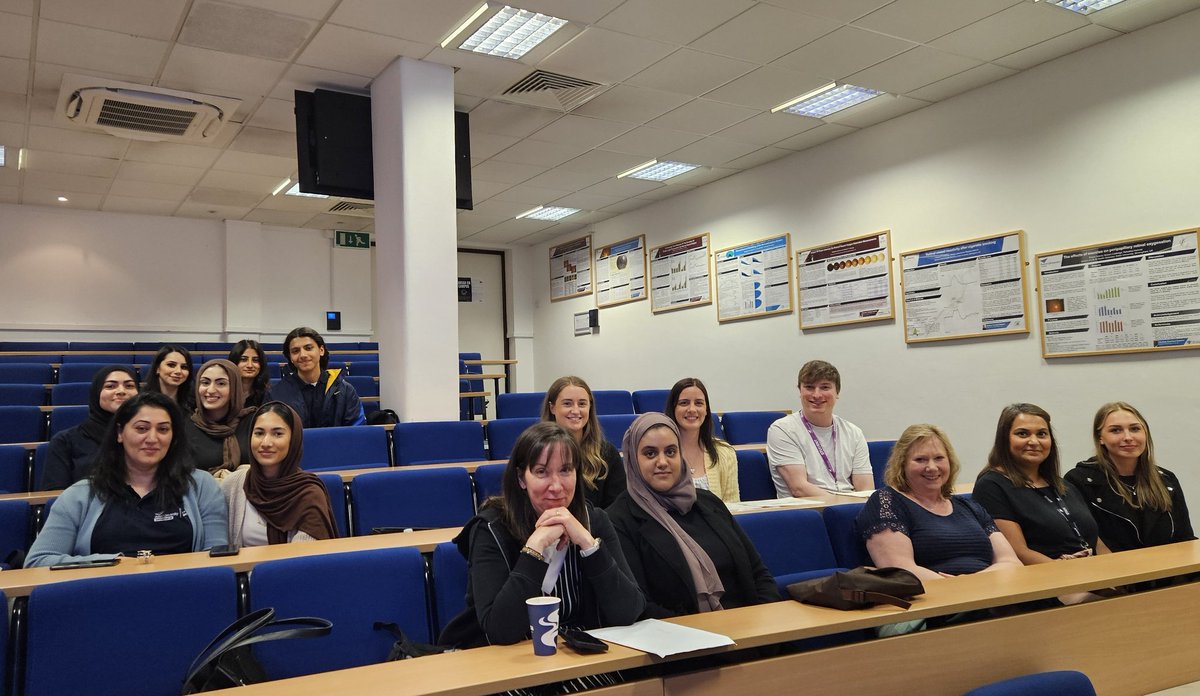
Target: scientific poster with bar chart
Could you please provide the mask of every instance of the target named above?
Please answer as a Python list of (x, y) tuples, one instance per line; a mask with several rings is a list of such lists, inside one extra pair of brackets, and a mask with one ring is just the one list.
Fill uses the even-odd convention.
[(1079, 247), (1037, 255), (1039, 305), (1042, 323), (1043, 357), (1055, 357), (1200, 348), (1200, 258), (1198, 250), (1199, 229), (1191, 229), (1091, 246)]
[(646, 299), (646, 258), (645, 237), (643, 235), (600, 248), (596, 252), (593, 266), (596, 286), (596, 304), (598, 308), (608, 307), (635, 301)]
[(650, 252), (651, 284), (651, 307), (653, 314), (689, 307), (712, 304), (712, 285), (708, 234), (702, 234), (653, 248)]
[(592, 293), (591, 236), (589, 235), (549, 248), (549, 255), (551, 302), (586, 295)]
[(890, 247), (890, 231), (881, 232), (804, 249), (797, 252), (796, 259), (801, 330), (894, 318)]
[(717, 283), (717, 310), (719, 323), (792, 312), (791, 291), (790, 236), (786, 234), (762, 239), (715, 252)]
[(901, 257), (901, 281), (906, 342), (911, 343), (1029, 332), (1025, 266), (1024, 235), (1020, 230), (999, 235), (973, 239), (948, 245), (936, 246), (903, 253)]

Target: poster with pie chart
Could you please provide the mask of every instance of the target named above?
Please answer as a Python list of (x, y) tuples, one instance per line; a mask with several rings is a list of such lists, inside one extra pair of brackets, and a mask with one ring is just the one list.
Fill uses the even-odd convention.
[(799, 250), (796, 257), (801, 330), (890, 319), (895, 317), (892, 288), (890, 231), (885, 230), (864, 236), (836, 241)]
[(792, 312), (791, 293), (790, 238), (786, 233), (715, 251), (714, 257), (716, 262), (718, 322), (726, 322)]

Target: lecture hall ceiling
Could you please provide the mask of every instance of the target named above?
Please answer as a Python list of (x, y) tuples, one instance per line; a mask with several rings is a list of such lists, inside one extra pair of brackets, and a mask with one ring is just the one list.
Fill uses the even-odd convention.
[[(271, 195), (282, 180), (296, 176), (292, 90), (333, 89), (367, 94), (372, 80), (398, 55), (455, 66), (456, 107), (470, 112), (475, 210), (458, 212), (458, 238), (465, 243), (534, 244), (896, 117), (1058, 57), (1200, 7), (1200, 0), (1132, 0), (1086, 17), (1029, 0), (527, 0), (518, 6), (566, 19), (569, 40), (514, 61), (438, 46), (481, 2), (475, 0), (0, 0), (0, 145), (7, 146), (7, 165), (0, 169), (0, 202), (200, 218), (249, 220), (277, 226), (370, 230), (371, 219), (329, 214), (335, 201)], [(241, 99), (241, 105), (216, 142), (206, 146), (142, 142), (64, 127), (54, 113), (64, 74), (79, 74)], [(600, 83), (599, 94), (570, 112), (511, 103), (497, 97), (536, 68)], [(851, 83), (889, 93), (823, 120), (770, 112), (772, 107), (830, 81)], [(663, 184), (615, 176), (648, 159), (680, 160), (704, 166)], [(568, 206), (583, 210), (557, 223), (513, 219), (535, 205)], [(25, 169), (16, 166), (20, 148), (25, 148)]]

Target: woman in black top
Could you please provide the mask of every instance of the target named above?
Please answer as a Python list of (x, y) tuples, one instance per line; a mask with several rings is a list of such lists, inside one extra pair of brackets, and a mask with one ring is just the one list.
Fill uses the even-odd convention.
[(49, 442), (39, 490), (53, 490), (64, 489), (77, 481), (87, 477), (91, 470), (94, 457), (99, 447), (104, 431), (112, 421), (113, 415), (121, 404), (128, 398), (135, 396), (139, 390), (136, 372), (130, 367), (118, 365), (108, 365), (97, 371), (93, 377), (89, 401), (89, 414), (87, 420), (76, 426), (57, 433)]
[(266, 353), (260, 344), (256, 340), (244, 339), (235, 344), (229, 354), (228, 360), (237, 366), (241, 379), (243, 391), (245, 395), (245, 406), (249, 408), (257, 408), (263, 404), (266, 391), (269, 385), (269, 377)]
[(197, 404), (186, 423), (191, 462), (197, 468), (205, 470), (220, 478), (250, 462), (250, 448), (249, 439), (254, 409), (243, 407), (244, 395), (237, 367), (228, 360), (209, 360), (198, 371), (195, 397)]
[(186, 348), (176, 345), (164, 345), (157, 352), (146, 374), (145, 391), (162, 393), (175, 401), (185, 415), (191, 413), (195, 405), (193, 365), (190, 353)]
[(1136, 408), (1124, 401), (1104, 404), (1097, 412), (1093, 421), (1094, 457), (1079, 463), (1064, 478), (1081, 490), (1088, 501), (1104, 544), (1114, 552), (1195, 539), (1181, 485), (1173, 473), (1156, 465), (1152, 438), (1148, 422)]
[(1024, 565), (1083, 557), (1108, 551), (1097, 535), (1097, 526), (1080, 492), (1073, 486), (1064, 482), (1059, 473), (1059, 455), (1047, 412), (1034, 404), (1018, 403), (1005, 407), (1001, 413), (987, 467), (977, 478), (972, 497), (989, 513)]
[(623, 444), (627, 489), (608, 510), (636, 580), (646, 594), (646, 608), (642, 618), (660, 618), (759, 604), (780, 600), (776, 584), (751, 541), (733, 519), (726, 505), (709, 491), (696, 489), (681, 454), (678, 427), (663, 413), (647, 413), (638, 417), (626, 432)]
[(606, 508), (625, 490), (625, 471), (618, 451), (603, 435), (595, 411), (592, 391), (585, 381), (576, 376), (565, 376), (556, 380), (549, 388), (543, 407), (542, 420), (555, 422), (566, 430), (579, 446), (581, 453), (579, 468), (583, 491), (588, 501), (597, 507)]

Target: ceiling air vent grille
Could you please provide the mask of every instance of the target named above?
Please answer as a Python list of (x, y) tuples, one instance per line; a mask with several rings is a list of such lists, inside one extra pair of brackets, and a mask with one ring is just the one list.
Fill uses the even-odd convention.
[(330, 207), (328, 213), (367, 218), (373, 218), (375, 207), (373, 204), (342, 201)]
[(105, 132), (118, 137), (138, 140), (212, 143), (225, 124), (231, 120), (242, 102), (238, 99), (166, 89), (87, 76), (64, 74), (61, 84), (55, 119), (75, 127)]
[(110, 97), (104, 99), (96, 121), (97, 125), (177, 136), (184, 135), (197, 117), (197, 113), (192, 111), (139, 104)]
[(577, 108), (607, 89), (607, 85), (569, 76), (541, 70), (536, 70), (523, 78), (504, 91), (501, 97), (508, 101), (568, 112)]

